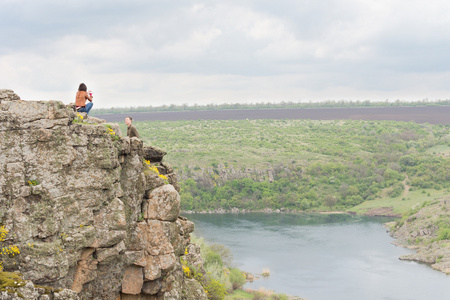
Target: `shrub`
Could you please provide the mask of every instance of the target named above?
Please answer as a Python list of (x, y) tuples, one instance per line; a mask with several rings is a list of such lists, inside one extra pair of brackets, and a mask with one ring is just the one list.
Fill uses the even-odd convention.
[(438, 232), (436, 240), (438, 241), (443, 240), (449, 240), (450, 238), (450, 228), (440, 228)]
[(229, 279), (232, 285), (233, 290), (241, 288), (246, 283), (246, 279), (242, 272), (240, 270), (236, 268), (231, 268), (233, 269), (230, 269)]
[(204, 259), (204, 263), (205, 265), (216, 264), (222, 267), (223, 265), (223, 263), (220, 255), (217, 253), (211, 250), (210, 250), (206, 252)]
[(215, 252), (219, 254), (224, 265), (228, 267), (231, 267), (233, 259), (233, 255), (230, 249), (223, 245), (217, 244), (212, 244), (211, 246), (210, 244), (210, 249)]
[(311, 202), (307, 199), (302, 199), (300, 203), (301, 209), (305, 210), (309, 208), (310, 208), (311, 204)]
[(272, 296), (272, 299), (275, 300), (287, 300), (290, 298), (287, 295), (283, 294), (276, 294)]
[(232, 264), (232, 255), (229, 249), (222, 245), (215, 244), (210, 246), (202, 237), (198, 238), (192, 233), (191, 238), (192, 243), (197, 244), (200, 248), (201, 256), (204, 262), (204, 268), (207, 275), (204, 275), (191, 266), (189, 266), (182, 258), (183, 270), (186, 276), (190, 276), (200, 282), (205, 290), (207, 291), (208, 299), (222, 299), (226, 293), (243, 286), (246, 281), (245, 277), (240, 269), (234, 268), (228, 268), (223, 265), (225, 260), (228, 267)]
[(193, 278), (201, 284), (207, 295), (209, 300), (223, 300), (226, 294), (227, 294), (225, 285), (218, 280), (213, 278), (212, 274), (208, 274), (205, 276), (194, 267), (190, 265), (183, 259), (181, 259), (182, 267), (185, 276), (189, 278)]
[(216, 280), (221, 283), (226, 291), (232, 291), (233, 289), (232, 284), (229, 277), (229, 273), (228, 269), (224, 268), (220, 265), (217, 263), (211, 263), (207, 265), (206, 264), (204, 268), (208, 277), (212, 278)]
[[(9, 232), (10, 231), (4, 227), (6, 226), (0, 226), (0, 241), (2, 245), (1, 244), (0, 259), (1, 257), (2, 256), (6, 256), (13, 257), (16, 255), (20, 254), (20, 250), (19, 249), (16, 245), (12, 245), (6, 246), (3, 243), (5, 240)], [(0, 261), (0, 271), (3, 271), (3, 261)]]
[(213, 300), (220, 300), (224, 299), (224, 298), (227, 293), (223, 284), (221, 284), (218, 280), (212, 279), (211, 278), (204, 286), (205, 290), (207, 291), (208, 299)]
[(393, 187), (393, 188), (389, 195), (391, 196), (389, 197), (397, 197), (401, 195), (403, 193), (404, 189), (404, 185), (401, 183), (397, 184)]
[(109, 134), (111, 138), (111, 140), (116, 141), (120, 140), (120, 138), (112, 128), (111, 125), (107, 124), (104, 124), (104, 126), (105, 126), (107, 130), (107, 134)]

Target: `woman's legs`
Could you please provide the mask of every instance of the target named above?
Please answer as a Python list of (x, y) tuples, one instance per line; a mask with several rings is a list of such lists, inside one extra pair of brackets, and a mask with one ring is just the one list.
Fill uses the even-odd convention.
[(93, 103), (92, 102), (88, 102), (87, 104), (86, 102), (86, 107), (83, 107), (78, 110), (78, 112), (86, 112), (88, 114), (91, 109), (93, 105)]

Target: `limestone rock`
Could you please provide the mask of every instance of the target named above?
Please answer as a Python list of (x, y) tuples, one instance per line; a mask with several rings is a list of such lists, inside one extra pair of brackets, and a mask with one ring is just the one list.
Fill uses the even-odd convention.
[(165, 185), (161, 178), (146, 174), (143, 165), (144, 158), (157, 163), (162, 174), (167, 174), (171, 183), (176, 184), (176, 176), (169, 165), (161, 162), (166, 152), (153, 146), (144, 147), (142, 141), (136, 138), (121, 137), (118, 124), (109, 124), (90, 116), (84, 116), (81, 123), (72, 105), (65, 105), (59, 101), (23, 101), (10, 90), (0, 90), (0, 218), (9, 231), (7, 243), (20, 245), (21, 254), (14, 257), (2, 256), (5, 271), (20, 271), (26, 280), (61, 290), (48, 297), (41, 294), (39, 288), (32, 288), (31, 283), (21, 288), (28, 298), (55, 299), (162, 299), (164, 294), (180, 296), (184, 281), (179, 259), (189, 242), (189, 235), (193, 228), (193, 223), (179, 217), (180, 199), (178, 192), (172, 185)]
[(0, 89), (0, 102), (1, 104), (2, 100), (12, 101), (16, 100), (20, 100), (20, 97), (16, 94), (15, 94), (13, 90), (4, 89)]
[(170, 227), (175, 226), (175, 224), (172, 225), (170, 222), (164, 222), (156, 220), (148, 220), (145, 222), (138, 222), (132, 241), (133, 242), (130, 246), (134, 250), (143, 250), (147, 253), (155, 256), (165, 254), (174, 253), (174, 248), (170, 241)]
[(81, 292), (85, 283), (95, 280), (97, 277), (96, 269), (97, 271), (97, 261), (93, 260), (91, 256), (95, 250), (94, 248), (88, 248), (83, 251), (80, 258), (75, 275), (73, 283), (71, 287), (72, 290), (78, 293)]
[(162, 295), (147, 295), (143, 294), (137, 295), (131, 295), (123, 294), (116, 300), (160, 300), (164, 299), (164, 296)]
[(165, 185), (155, 189), (149, 194), (149, 199), (144, 202), (143, 210), (145, 219), (156, 219), (166, 221), (175, 221), (180, 213), (180, 197), (178, 193), (172, 185)]
[(67, 289), (65, 289), (61, 291), (54, 294), (54, 300), (76, 300), (80, 299), (75, 292)]
[(162, 286), (160, 281), (159, 280), (155, 280), (153, 281), (148, 281), (143, 284), (142, 291), (145, 294), (154, 295), (158, 293), (161, 289)]
[(175, 265), (176, 258), (173, 252), (169, 254), (161, 255), (159, 257), (159, 264), (161, 269), (164, 270), (168, 270), (172, 269)]
[(161, 277), (161, 268), (160, 266), (158, 257), (150, 255), (151, 256), (147, 256), (143, 262), (141, 262), (144, 266), (144, 278), (147, 280), (153, 280), (157, 279)]
[(128, 267), (125, 271), (123, 280), (122, 285), (122, 293), (127, 294), (137, 295), (141, 293), (141, 290), (144, 282), (143, 280), (144, 276), (143, 275), (143, 269), (140, 267)]
[(61, 300), (63, 299), (76, 300), (80, 299), (75, 292), (67, 289), (57, 290), (50, 287), (36, 286), (30, 281), (20, 279), (20, 274), (18, 277), (16, 273), (3, 273), (3, 276), (10, 277), (10, 279), (14, 279), (15, 284), (11, 286), (7, 286), (8, 291), (0, 292), (0, 299), (5, 300), (10, 300), (35, 299), (44, 300), (57, 299)]
[(31, 282), (27, 282), (26, 285), (17, 289), (20, 294), (26, 299), (36, 299), (39, 297), (39, 293), (38, 292), (34, 287), (33, 283)]
[(186, 293), (185, 291), (186, 296), (185, 300), (207, 300), (208, 298), (202, 286), (196, 280), (187, 278), (185, 281)]
[(159, 175), (153, 172), (149, 171), (147, 172), (145, 172), (145, 182), (146, 184), (145, 189), (146, 189), (144, 197), (148, 199), (149, 198), (152, 191), (152, 190), (165, 184), (163, 179), (158, 176)]
[(186, 261), (191, 265), (195, 267), (198, 271), (203, 269), (203, 260), (201, 257), (200, 246), (199, 246), (195, 244), (189, 244), (187, 247), (188, 253), (185, 257)]
[(165, 151), (154, 146), (145, 146), (143, 149), (143, 155), (146, 160), (148, 160), (153, 163), (157, 162), (161, 162), (163, 158), (167, 153)]
[(111, 248), (101, 248), (97, 249), (97, 259), (98, 263), (103, 263), (103, 264), (107, 262), (107, 259), (109, 262), (112, 258), (117, 256), (126, 249), (125, 245), (123, 241), (120, 242), (120, 243), (115, 246)]
[(176, 174), (174, 173), (170, 173), (166, 175), (168, 178), (169, 183), (174, 187), (177, 192), (180, 192), (181, 188), (178, 182), (178, 179)]
[(164, 300), (190, 299), (192, 300), (197, 299), (201, 299), (206, 300), (208, 298), (202, 286), (196, 280), (184, 277), (183, 271), (181, 270), (181, 266), (179, 263), (175, 268), (175, 269), (168, 277), (169, 280), (164, 281), (162, 284), (161, 291), (164, 291)]

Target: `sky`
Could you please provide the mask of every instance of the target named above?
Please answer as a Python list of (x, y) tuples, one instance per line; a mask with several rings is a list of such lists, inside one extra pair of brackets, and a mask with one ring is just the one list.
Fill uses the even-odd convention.
[(164, 0), (160, 1), (146, 0), (76, 0), (0, 0), (0, 88), (12, 89), (24, 100), (60, 100), (67, 104), (73, 102), (80, 82), (84, 82), (94, 95), (94, 108), (141, 106), (172, 104), (246, 103), (291, 101), (296, 102), (315, 102), (331, 100), (411, 101), (445, 99), (450, 98), (450, 0), (234, 0), (218, 1)]

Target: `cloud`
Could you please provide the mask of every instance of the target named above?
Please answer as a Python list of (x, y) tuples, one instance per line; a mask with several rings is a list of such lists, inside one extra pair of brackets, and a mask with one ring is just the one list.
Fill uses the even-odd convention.
[(18, 1), (3, 1), (0, 5), (0, 33), (3, 38), (0, 47), (0, 82), (7, 88), (13, 88), (24, 98), (60, 98), (66, 102), (70, 101), (78, 84), (84, 82), (95, 91), (98, 106), (176, 103), (252, 101), (312, 100), (341, 99), (358, 97), (362, 99), (410, 98), (417, 99), (438, 97), (445, 98), (448, 93), (450, 59), (448, 55), (450, 44), (450, 3), (440, 0), (429, 1), (419, 0), (406, 1), (396, 0), (331, 0), (315, 1), (281, 0), (276, 2), (267, 0), (191, 1), (84, 1)]

